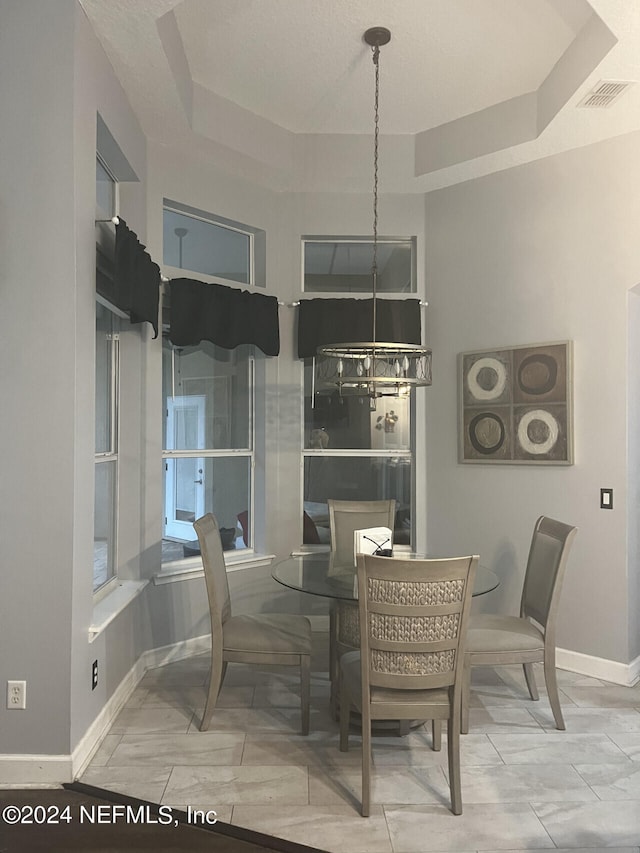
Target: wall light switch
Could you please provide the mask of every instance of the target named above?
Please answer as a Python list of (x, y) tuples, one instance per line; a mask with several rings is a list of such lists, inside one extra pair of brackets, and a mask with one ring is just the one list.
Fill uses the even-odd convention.
[(613, 488), (601, 488), (600, 493), (600, 508), (607, 509), (613, 509)]

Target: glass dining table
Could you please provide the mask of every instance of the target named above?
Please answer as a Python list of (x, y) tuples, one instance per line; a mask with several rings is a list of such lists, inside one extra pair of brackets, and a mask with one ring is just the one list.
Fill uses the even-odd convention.
[[(337, 562), (330, 551), (319, 551), (290, 556), (273, 565), (271, 574), (274, 580), (291, 589), (331, 599), (330, 622), (330, 660), (338, 661), (335, 650), (337, 641), (336, 636), (342, 629), (336, 627), (336, 613), (340, 608), (340, 602), (350, 602), (352, 606), (357, 600), (357, 579), (355, 566)], [(478, 564), (472, 596), (476, 597), (494, 590), (499, 584), (499, 575), (484, 566)], [(400, 722), (377, 721), (377, 732), (384, 733), (390, 729), (403, 735), (416, 725), (420, 725), (425, 721)], [(336, 663), (330, 663), (331, 705), (339, 714), (339, 703), (337, 695), (337, 680)], [(359, 646), (359, 632), (353, 621), (349, 619), (346, 639), (348, 646)], [(390, 558), (399, 557), (406, 559), (423, 559), (435, 556), (399, 551)]]
[[(352, 601), (357, 600), (357, 587), (355, 566), (336, 563), (330, 551), (299, 554), (282, 560), (272, 566), (272, 576), (278, 583), (295, 590), (332, 599)], [(485, 594), (495, 589), (499, 584), (499, 578), (496, 573), (484, 566), (478, 564), (473, 593), (474, 597)], [(393, 556), (405, 559), (424, 559), (433, 555), (402, 552), (398, 552)]]

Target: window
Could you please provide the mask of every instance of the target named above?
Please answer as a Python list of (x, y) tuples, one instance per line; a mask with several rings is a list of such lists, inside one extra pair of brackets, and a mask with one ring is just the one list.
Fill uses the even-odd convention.
[[(95, 459), (93, 591), (97, 592), (108, 584), (116, 574), (116, 522), (118, 439), (118, 415), (119, 341), (120, 319), (109, 307), (104, 299), (98, 295), (96, 303), (95, 342)], [(113, 255), (114, 240), (113, 226), (101, 220), (108, 220), (116, 213), (117, 183), (101, 159), (97, 156), (96, 165), (96, 283), (97, 290)]]
[(228, 351), (205, 341), (198, 346), (175, 348), (166, 338), (163, 344), (163, 414), (164, 519), (162, 553), (163, 564), (199, 554), (193, 522), (206, 512), (213, 512), (220, 526), (224, 550), (231, 551), (252, 548), (253, 444), (253, 347), (244, 346)]
[(165, 265), (207, 275), (225, 281), (250, 285), (265, 286), (265, 232), (216, 216), (165, 199), (163, 213), (163, 261)]
[[(368, 238), (317, 238), (309, 237), (303, 239), (304, 292), (361, 293), (371, 293), (372, 285), (373, 241)], [(377, 291), (384, 293), (416, 293), (416, 285), (414, 240), (407, 238), (379, 238), (377, 250), (377, 264), (378, 268)]]
[(396, 499), (396, 513), (394, 545), (411, 545), (413, 480), (413, 446), (410, 397), (384, 397), (377, 400), (373, 410), (368, 398), (339, 395), (337, 391), (329, 395), (317, 394), (312, 399), (313, 377), (313, 360), (305, 360), (305, 413), (303, 507), (303, 531), (305, 544), (323, 544), (329, 542), (328, 499), (351, 500)]

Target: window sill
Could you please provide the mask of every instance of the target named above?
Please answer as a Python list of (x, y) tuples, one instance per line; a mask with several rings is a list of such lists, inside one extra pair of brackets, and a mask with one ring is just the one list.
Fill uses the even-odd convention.
[[(197, 578), (204, 577), (201, 558), (166, 564), (164, 568), (153, 577), (153, 583), (157, 586)], [(227, 573), (265, 566), (269, 566), (276, 555), (250, 553), (242, 555), (225, 556), (225, 561)]]
[(102, 598), (93, 608), (93, 621), (89, 628), (89, 642), (92, 643), (96, 638), (142, 591), (147, 584), (147, 580), (141, 581), (122, 581), (111, 591)]

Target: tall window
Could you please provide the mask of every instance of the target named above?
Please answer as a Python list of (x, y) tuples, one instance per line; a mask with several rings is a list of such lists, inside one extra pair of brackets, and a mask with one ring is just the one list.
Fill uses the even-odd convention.
[[(328, 500), (371, 500), (396, 499), (394, 544), (410, 546), (411, 542), (414, 486), (413, 481), (414, 440), (411, 419), (411, 397), (381, 397), (373, 404), (366, 398), (315, 391), (312, 359), (306, 359), (304, 368), (303, 537), (304, 544), (324, 544), (329, 542)], [(324, 237), (307, 237), (302, 240), (303, 258), (303, 291), (349, 296), (355, 293), (371, 294), (372, 280), (373, 243), (370, 238)], [(416, 293), (415, 238), (381, 238), (378, 245), (378, 290), (388, 293)]]
[(253, 443), (253, 347), (245, 346), (229, 351), (204, 341), (197, 347), (176, 348), (165, 339), (163, 346), (164, 519), (162, 557), (164, 563), (180, 560), (198, 554), (193, 522), (206, 512), (213, 512), (221, 529), (223, 548), (229, 552), (252, 547)]
[[(116, 511), (118, 468), (118, 407), (119, 341), (120, 319), (110, 310), (102, 297), (98, 297), (96, 305), (95, 360), (95, 464), (93, 592), (105, 587), (116, 574)], [(115, 215), (117, 199), (117, 183), (99, 156), (96, 161), (96, 283), (99, 290), (101, 278), (109, 276), (114, 244), (113, 225), (104, 221)]]

